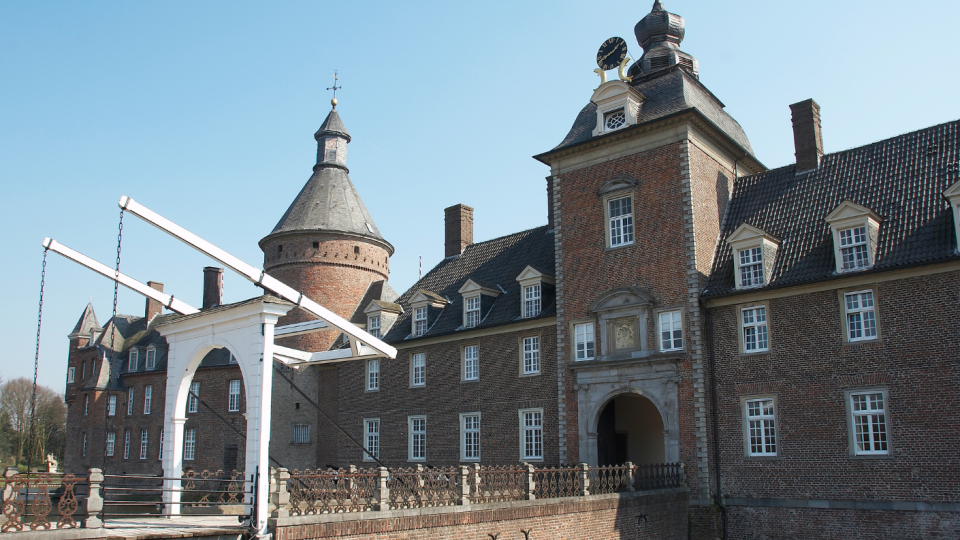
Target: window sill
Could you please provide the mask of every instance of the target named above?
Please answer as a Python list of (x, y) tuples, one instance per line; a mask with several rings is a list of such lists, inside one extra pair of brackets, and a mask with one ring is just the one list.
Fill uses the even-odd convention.
[(475, 379), (463, 379), (461, 380), (461, 384), (472, 384), (479, 383), (479, 378)]
[(849, 458), (856, 460), (861, 460), (884, 459), (894, 459), (895, 457), (891, 452), (886, 454), (851, 454)]
[(530, 457), (522, 457), (521, 460), (524, 463), (531, 462), (535, 463), (539, 463), (544, 462), (544, 458), (542, 457), (536, 457), (538, 458)]
[(738, 356), (743, 357), (757, 357), (772, 354), (770, 349), (759, 351), (741, 351)]
[(604, 250), (605, 252), (622, 249), (625, 248), (633, 247), (637, 244), (633, 243), (628, 243), (630, 244), (623, 244), (615, 246), (611, 246), (609, 245), (605, 246)]
[(366, 388), (365, 393), (375, 393), (379, 392), (379, 388), (375, 389), (367, 389)]
[(849, 349), (865, 345), (879, 345), (883, 343), (883, 338), (875, 338), (873, 339), (869, 339), (853, 341), (845, 340), (843, 344), (844, 349)]
[(481, 460), (481, 458), (462, 458), (461, 457), (460, 462), (469, 463), (479, 463)]
[(427, 386), (424, 384), (420, 384), (418, 385), (409, 385), (408, 388), (413, 389), (424, 388)]
[(543, 373), (539, 372), (534, 372), (530, 373), (523, 373), (519, 374), (519, 377), (523, 378), (524, 377), (534, 377), (539, 376)]
[(773, 461), (785, 459), (780, 455), (772, 455), (768, 456), (758, 455), (744, 455), (744, 461)]

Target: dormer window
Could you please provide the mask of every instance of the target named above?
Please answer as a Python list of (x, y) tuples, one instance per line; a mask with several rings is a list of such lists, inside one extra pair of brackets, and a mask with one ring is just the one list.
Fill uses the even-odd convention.
[(554, 280), (553, 276), (544, 274), (530, 266), (527, 266), (517, 279), (521, 286), (521, 316), (524, 318), (532, 318), (540, 315), (543, 309), (546, 304), (545, 299), (553, 293)]
[(486, 315), (496, 298), (501, 294), (500, 290), (484, 286), (478, 283), (472, 279), (468, 279), (458, 291), (463, 297), (463, 328), (467, 329), (477, 327)]
[(825, 218), (832, 229), (837, 273), (858, 271), (871, 268), (875, 262), (877, 239), (881, 219), (874, 211), (850, 201), (844, 201)]
[(381, 320), (379, 315), (368, 317), (368, 332), (372, 335), (377, 338), (381, 338), (380, 328), (380, 324)]
[(735, 268), (735, 279), (737, 289), (743, 289), (766, 286), (770, 281), (779, 243), (779, 240), (759, 229), (748, 224), (742, 224), (731, 234), (727, 241), (733, 252)]
[(418, 290), (410, 301), (413, 312), (411, 331), (412, 337), (419, 337), (424, 335), (428, 332), (431, 325), (436, 321), (443, 309), (449, 302), (444, 297), (432, 292), (424, 290)]
[(139, 352), (135, 349), (131, 349), (129, 353), (129, 362), (128, 371), (135, 371), (138, 369), (139, 357)]
[(612, 131), (620, 128), (626, 125), (626, 115), (623, 108), (611, 111), (604, 114), (604, 131)]
[(372, 300), (364, 310), (367, 317), (367, 332), (378, 339), (383, 337), (391, 328), (403, 309), (397, 304), (379, 300)]
[(960, 252), (960, 180), (943, 192), (944, 197), (949, 201), (952, 211), (955, 230), (955, 237), (957, 244), (956, 249)]
[(145, 366), (146, 370), (154, 370), (156, 366), (156, 349), (148, 349), (146, 352), (146, 359)]

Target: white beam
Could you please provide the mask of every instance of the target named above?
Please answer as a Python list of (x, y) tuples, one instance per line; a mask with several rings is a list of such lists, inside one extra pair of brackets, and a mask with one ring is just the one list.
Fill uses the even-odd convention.
[(330, 327), (327, 323), (321, 320), (314, 320), (305, 322), (297, 323), (276, 327), (274, 334), (277, 337), (291, 337), (315, 332)]
[(392, 359), (396, 357), (396, 349), (354, 325), (345, 319), (318, 304), (299, 292), (260, 270), (244, 262), (223, 250), (150, 210), (129, 197), (123, 196), (118, 203), (120, 207), (212, 258), (258, 285), (297, 305), (301, 308), (346, 334), (351, 338), (358, 340), (370, 346), (380, 354)]
[(381, 357), (378, 352), (371, 348), (363, 345), (359, 347), (359, 354), (355, 354), (351, 349), (341, 349), (311, 353), (277, 345), (274, 345), (274, 357), (280, 362), (293, 367), (299, 367), (316, 364), (361, 359)]
[(43, 242), (44, 247), (96, 272), (142, 295), (159, 302), (165, 307), (179, 314), (186, 315), (198, 313), (199, 310), (175, 298), (171, 295), (167, 295), (121, 273), (117, 275), (115, 268), (111, 268), (76, 251), (50, 238), (45, 238)]

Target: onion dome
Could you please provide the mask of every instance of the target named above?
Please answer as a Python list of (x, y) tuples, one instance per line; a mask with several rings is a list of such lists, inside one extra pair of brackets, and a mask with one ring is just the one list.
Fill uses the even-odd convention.
[(634, 30), (638, 42), (644, 50), (644, 55), (629, 69), (629, 74), (635, 76), (641, 76), (679, 64), (693, 75), (698, 76), (698, 64), (695, 58), (679, 50), (679, 45), (685, 37), (684, 20), (682, 16), (668, 12), (664, 9), (661, 0), (656, 0), (650, 13), (637, 23)]

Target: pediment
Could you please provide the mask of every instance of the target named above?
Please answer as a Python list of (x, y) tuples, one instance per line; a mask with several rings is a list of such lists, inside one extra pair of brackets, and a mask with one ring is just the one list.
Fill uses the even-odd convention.
[(376, 300), (372, 300), (363, 311), (366, 314), (385, 312), (396, 313), (402, 313), (403, 311), (402, 307), (398, 304)]
[(869, 217), (878, 223), (882, 220), (879, 215), (870, 209), (847, 200), (841, 203), (832, 211), (827, 215), (825, 219), (828, 223), (850, 219), (864, 217)]
[(640, 181), (630, 176), (617, 176), (605, 182), (598, 190), (598, 195), (605, 195), (603, 194), (614, 192), (625, 189), (632, 189), (639, 185)]
[(642, 101), (642, 96), (638, 93), (628, 84), (623, 81), (617, 80), (612, 80), (602, 85), (595, 90), (591, 98), (592, 102), (597, 103), (622, 97), (625, 94), (629, 94), (635, 100)]
[(638, 306), (650, 306), (655, 304), (655, 300), (650, 294), (643, 290), (635, 287), (627, 287), (612, 290), (604, 294), (590, 306), (590, 310), (594, 312), (602, 312), (628, 308)]
[(462, 295), (467, 296), (478, 292), (482, 294), (495, 297), (499, 295), (501, 291), (483, 286), (469, 278), (458, 291)]
[(545, 274), (529, 265), (528, 264), (516, 279), (520, 283), (539, 280), (549, 283), (553, 283), (553, 276)]
[(960, 180), (950, 186), (943, 192), (943, 196), (952, 202), (960, 202), (960, 184)]
[(429, 304), (438, 307), (443, 307), (449, 303), (446, 299), (439, 295), (430, 291), (422, 290), (418, 290), (413, 296), (410, 301), (411, 305), (422, 304)]
[(764, 239), (779, 244), (779, 240), (760, 229), (746, 223), (742, 223), (728, 238), (726, 243), (731, 244), (736, 244), (749, 242), (758, 239)]

